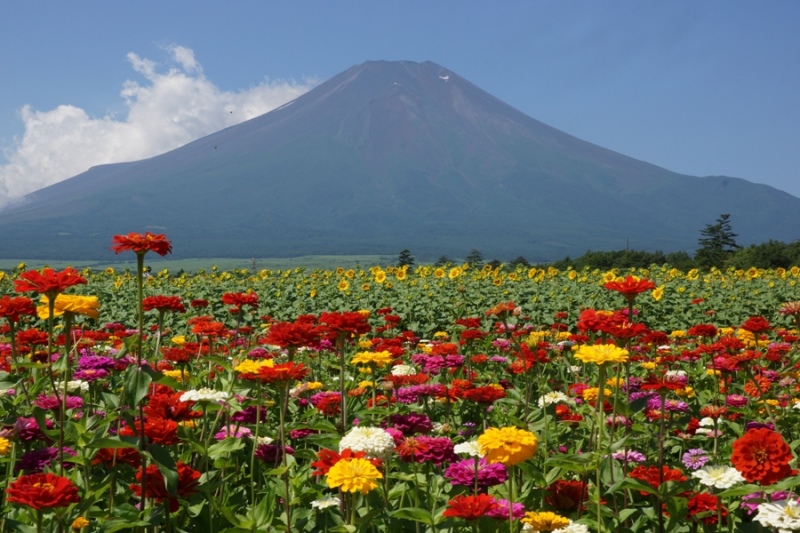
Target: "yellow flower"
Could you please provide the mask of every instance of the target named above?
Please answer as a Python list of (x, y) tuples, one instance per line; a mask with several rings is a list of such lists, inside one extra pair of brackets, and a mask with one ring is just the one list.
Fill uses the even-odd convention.
[(488, 428), (477, 440), (481, 453), (489, 463), (502, 463), (507, 466), (515, 465), (532, 457), (536, 452), (538, 445), (538, 438), (531, 432), (511, 426), (500, 428)]
[(336, 462), (328, 471), (326, 480), (329, 487), (334, 488), (340, 487), (342, 491), (352, 493), (359, 492), (366, 494), (378, 487), (377, 479), (382, 479), (383, 477), (379, 470), (367, 459), (359, 458), (343, 459)]
[(171, 338), (172, 343), (179, 345), (182, 345), (186, 343), (186, 341), (185, 336), (182, 335), (178, 335)]
[(652, 296), (655, 301), (659, 301), (663, 298), (664, 292), (664, 286), (659, 286), (652, 291)]
[(682, 397), (692, 398), (696, 395), (694, 390), (692, 386), (687, 386), (681, 389), (675, 390), (675, 392), (677, 396)]
[[(67, 312), (74, 314), (78, 314), (94, 318), (98, 318), (100, 305), (97, 296), (89, 296), (60, 294), (56, 297), (54, 309), (54, 316), (60, 316)], [(45, 319), (49, 318), (49, 309), (48, 305), (49, 301), (48, 297), (43, 295), (40, 300), (41, 305), (37, 307), (37, 313), (40, 319)]]
[(72, 522), (71, 527), (71, 529), (75, 530), (79, 530), (86, 527), (90, 525), (90, 521), (83, 517), (78, 517)]
[(313, 390), (322, 389), (323, 387), (323, 382), (314, 381), (313, 382), (309, 382), (305, 383), (306, 389), (307, 390)]
[(443, 331), (438, 331), (433, 334), (434, 338), (449, 338), (450, 336), (447, 332)]
[(558, 529), (565, 528), (571, 524), (571, 520), (567, 518), (548, 511), (541, 512), (526, 512), (524, 517), (521, 520), (522, 523), (530, 526), (533, 531), (542, 532), (550, 532)]
[(375, 282), (381, 284), (385, 282), (386, 278), (386, 272), (382, 270), (377, 270), (379, 271), (375, 272), (374, 277)]
[(368, 283), (363, 283), (361, 287), (362, 291), (364, 291), (365, 292), (370, 290), (370, 284)]
[(0, 456), (4, 456), (8, 454), (11, 448), (11, 443), (8, 439), (1, 437), (0, 438)]
[(198, 423), (194, 420), (183, 420), (179, 422), (178, 421), (178, 425), (182, 427), (189, 428), (196, 428)]
[(614, 377), (607, 380), (606, 384), (611, 387), (618, 388), (622, 386), (625, 382), (623, 379)]
[(656, 362), (646, 361), (640, 364), (640, 366), (644, 369), (648, 370), (652, 370), (656, 368)]
[(250, 359), (246, 359), (234, 368), (235, 371), (242, 374), (257, 374), (261, 368), (266, 367), (273, 367), (274, 363), (272, 359), (254, 360)]
[(373, 352), (366, 351), (364, 352), (358, 352), (351, 362), (353, 365), (360, 364), (366, 365), (373, 364), (381, 369), (392, 362), (393, 358), (389, 351)]
[(575, 354), (575, 357), (584, 363), (594, 363), (599, 365), (607, 363), (625, 363), (628, 359), (628, 351), (611, 344), (604, 344), (600, 345), (581, 345)]
[[(596, 401), (599, 393), (599, 388), (595, 387), (590, 387), (585, 389), (581, 393), (582, 397), (584, 401), (591, 402)], [(611, 396), (612, 390), (604, 388), (604, 397), (607, 398)]]
[(444, 269), (440, 268), (436, 268), (434, 271), (434, 277), (441, 279), (445, 277), (445, 273)]
[(372, 381), (365, 381), (367, 380), (359, 382), (358, 387), (361, 388), (365, 388), (374, 387), (374, 382)]
[(347, 277), (349, 279), (353, 279), (353, 278), (355, 275), (355, 271), (352, 269), (347, 269), (349, 270), (345, 271), (345, 277)]
[(406, 280), (407, 276), (407, 271), (404, 267), (403, 269), (398, 270), (395, 274), (396, 279), (400, 281)]
[(458, 277), (462, 274), (462, 270), (461, 267), (456, 266), (456, 267), (451, 268), (448, 274), (449, 279), (454, 279)]
[(682, 338), (686, 337), (687, 333), (685, 330), (675, 330), (671, 332), (669, 336), (673, 338)]
[(343, 280), (339, 282), (337, 286), (338, 290), (343, 291), (347, 291), (349, 288), (349, 283), (345, 280)]
[(187, 381), (190, 377), (189, 373), (184, 370), (177, 369), (179, 370), (167, 370), (162, 373), (166, 376), (172, 378), (178, 381), (183, 382)]

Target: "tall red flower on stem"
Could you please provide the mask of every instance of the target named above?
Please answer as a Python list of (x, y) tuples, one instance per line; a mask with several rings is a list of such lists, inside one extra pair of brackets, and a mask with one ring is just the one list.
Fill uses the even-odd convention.
[(22, 316), (31, 316), (36, 314), (36, 308), (31, 299), (26, 297), (12, 297), (5, 294), (0, 300), (0, 317), (7, 319), (9, 323), (15, 323), (19, 322)]
[(176, 512), (180, 507), (178, 498), (190, 495), (197, 491), (201, 473), (180, 461), (176, 464), (178, 477), (177, 490), (173, 493), (169, 492), (166, 487), (165, 481), (157, 465), (149, 465), (146, 470), (140, 468), (136, 475), (136, 479), (139, 483), (130, 485), (131, 490), (139, 497), (143, 494), (142, 487), (146, 487), (146, 496), (154, 498), (159, 502), (167, 501), (170, 512)]
[(476, 520), (480, 518), (498, 507), (498, 503), (494, 497), (487, 494), (478, 494), (476, 495), (459, 495), (449, 501), (446, 509), (442, 515), (446, 517), (453, 517), (462, 518), (468, 520)]
[(180, 296), (169, 296), (157, 295), (144, 298), (143, 303), (143, 310), (146, 311), (155, 310), (167, 312), (172, 312), (185, 313), (186, 309)]
[(116, 235), (112, 237), (113, 244), (111, 248), (115, 253), (120, 253), (126, 251), (134, 251), (137, 255), (146, 253), (152, 251), (159, 255), (164, 256), (172, 251), (172, 247), (170, 242), (164, 234), (153, 234), (147, 231), (144, 235), (133, 232), (126, 235)]
[(635, 299), (636, 296), (641, 293), (655, 288), (656, 286), (654, 282), (631, 275), (625, 277), (622, 281), (614, 281), (603, 284), (606, 289), (618, 292), (624, 296), (629, 302)]
[(66, 507), (73, 503), (78, 503), (80, 499), (78, 493), (78, 489), (69, 478), (55, 475), (51, 473), (40, 473), (38, 474), (23, 475), (9, 484), (6, 490), (6, 498), (8, 502), (14, 503), (26, 506), (37, 511), (59, 507)]
[(34, 270), (22, 272), (19, 276), (19, 279), (15, 280), (15, 288), (16, 292), (35, 292), (46, 295), (52, 301), (56, 295), (62, 293), (68, 288), (78, 284), (86, 284), (87, 280), (78, 273), (73, 267), (68, 267), (59, 272), (49, 268), (45, 268), (41, 272)]

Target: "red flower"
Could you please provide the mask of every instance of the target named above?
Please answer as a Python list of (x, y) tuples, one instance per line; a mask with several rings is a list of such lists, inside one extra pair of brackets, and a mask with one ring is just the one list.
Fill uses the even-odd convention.
[(321, 334), (321, 329), (314, 324), (306, 321), (300, 322), (278, 322), (271, 324), (267, 335), (263, 342), (266, 344), (275, 345), (283, 348), (312, 346), (318, 342)]
[(731, 463), (743, 476), (749, 482), (757, 482), (762, 485), (770, 485), (793, 474), (789, 464), (793, 457), (791, 449), (779, 433), (766, 428), (750, 429), (741, 437), (732, 443)]
[(309, 465), (317, 469), (311, 474), (317, 476), (326, 476), (328, 472), (338, 461), (359, 458), (367, 459), (371, 463), (380, 470), (383, 466), (382, 461), (376, 458), (366, 458), (366, 451), (357, 451), (355, 452), (348, 448), (339, 453), (333, 450), (323, 448), (317, 454), (319, 459)]
[[(176, 421), (167, 419), (155, 417), (149, 417), (144, 424), (144, 433), (147, 440), (153, 443), (164, 445), (178, 444), (179, 440), (177, 430), (178, 426)], [(120, 436), (141, 436), (141, 423), (137, 420), (135, 428), (128, 426), (121, 429), (119, 433)]]
[(171, 243), (166, 238), (164, 234), (154, 234), (147, 232), (143, 235), (133, 232), (126, 235), (116, 235), (112, 237), (113, 245), (111, 248), (116, 253), (127, 251), (133, 251), (138, 255), (143, 255), (149, 251), (153, 251), (159, 255), (164, 256), (172, 251)]
[(194, 299), (190, 301), (190, 307), (195, 308), (204, 308), (208, 306), (209, 304), (208, 300), (202, 299)]
[(9, 322), (14, 323), (19, 322), (22, 316), (29, 316), (36, 315), (36, 307), (31, 299), (26, 297), (11, 297), (5, 294), (0, 300), (0, 317), (6, 318)]
[[(177, 465), (178, 480), (176, 493), (171, 493), (167, 491), (165, 481), (157, 465), (152, 464), (147, 467), (146, 472), (146, 497), (155, 498), (158, 503), (168, 499), (169, 508), (170, 512), (176, 512), (179, 508), (178, 497), (186, 496), (196, 492), (196, 488), (199, 484), (200, 472), (179, 461)], [(141, 483), (143, 471), (140, 468), (136, 475), (136, 479), (139, 483), (130, 485), (131, 490), (138, 496), (142, 497), (142, 487)]]
[(141, 462), (141, 458), (138, 449), (132, 448), (101, 448), (96, 453), (92, 461), (92, 465), (102, 464), (108, 468), (114, 468), (123, 463), (128, 464), (136, 468), (140, 466)]
[[(708, 493), (704, 492), (695, 495), (689, 499), (687, 504), (689, 516), (694, 518), (702, 513), (704, 515), (698, 519), (707, 525), (712, 525), (717, 524), (718, 518), (718, 510), (719, 502), (718, 497)], [(727, 510), (722, 506), (721, 513), (723, 524), (726, 520)]]
[(649, 375), (641, 385), (640, 390), (666, 391), (683, 389), (686, 385), (685, 380), (668, 376), (661, 376)]
[(498, 304), (492, 307), (485, 312), (485, 316), (495, 316), (501, 319), (509, 314), (514, 312), (517, 306), (513, 301), (506, 301)]
[(45, 268), (41, 272), (34, 270), (24, 272), (19, 275), (19, 279), (15, 280), (15, 288), (16, 292), (35, 292), (47, 295), (49, 298), (63, 292), (70, 287), (79, 284), (86, 284), (87, 280), (80, 275), (73, 267), (68, 267), (58, 273), (50, 268)]
[(545, 502), (551, 507), (563, 513), (569, 513), (577, 511), (588, 498), (588, 486), (585, 482), (577, 480), (572, 481), (568, 480), (558, 480), (547, 487), (546, 491)]
[(484, 516), (489, 512), (497, 508), (498, 504), (494, 497), (487, 494), (479, 494), (475, 495), (461, 495), (449, 500), (447, 509), (444, 512), (442, 516), (463, 518), (469, 520), (476, 520)]
[(606, 289), (618, 292), (624, 296), (627, 300), (632, 301), (638, 294), (655, 288), (655, 283), (646, 279), (641, 279), (637, 277), (628, 275), (623, 281), (614, 281), (603, 284)]
[(364, 313), (356, 312), (323, 312), (319, 318), (319, 322), (324, 325), (334, 338), (348, 334), (356, 336), (370, 332), (371, 328), (367, 320), (368, 316)]
[(254, 308), (258, 306), (258, 295), (253, 292), (247, 293), (226, 293), (222, 295), (222, 304), (233, 306), (232, 311), (238, 312), (243, 305), (248, 305)]
[(267, 383), (284, 382), (295, 381), (303, 379), (309, 373), (309, 369), (302, 363), (286, 362), (288, 363), (277, 364), (271, 367), (265, 366), (259, 368), (258, 373), (253, 377)]
[(144, 298), (142, 302), (144, 312), (145, 311), (156, 310), (160, 311), (185, 313), (186, 309), (180, 296), (166, 296), (158, 295)]
[(492, 385), (483, 386), (463, 391), (462, 397), (467, 400), (473, 401), (478, 403), (491, 404), (500, 399), (506, 397), (505, 389), (499, 385), (492, 384)]
[(718, 332), (717, 328), (711, 324), (699, 324), (694, 326), (693, 326), (688, 330), (687, 335), (694, 337), (698, 337), (713, 338), (717, 336)]
[[(633, 469), (629, 474), (630, 477), (640, 480), (652, 486), (653, 488), (658, 489), (662, 480), (659, 474), (659, 470), (657, 466), (648, 467), (641, 465)], [(679, 469), (671, 469), (666, 466), (662, 466), (663, 478), (663, 482), (672, 481), (680, 482), (688, 480)], [(648, 492), (640, 491), (641, 494), (647, 496)]]
[(754, 334), (762, 333), (770, 330), (772, 326), (770, 324), (768, 320), (763, 317), (759, 316), (750, 316), (741, 326), (741, 328)]
[(49, 473), (24, 475), (9, 484), (5, 491), (7, 501), (29, 507), (35, 510), (49, 509), (59, 507), (66, 507), (73, 503), (79, 503), (78, 489), (70, 479)]

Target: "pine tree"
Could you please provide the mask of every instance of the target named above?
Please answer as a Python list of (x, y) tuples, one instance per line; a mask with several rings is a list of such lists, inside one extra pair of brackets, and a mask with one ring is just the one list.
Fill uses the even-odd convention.
[(415, 263), (415, 258), (408, 249), (404, 249), (399, 253), (398, 260), (398, 266), (402, 267), (407, 266), (412, 267)]
[(735, 239), (737, 234), (733, 233), (730, 222), (730, 214), (722, 214), (717, 220), (715, 224), (708, 224), (701, 232), (701, 237), (698, 241), (700, 247), (697, 251), (694, 258), (696, 263), (700, 266), (708, 268), (713, 267), (722, 268), (726, 260), (736, 249), (740, 248)]
[(472, 249), (465, 259), (465, 262), (469, 264), (470, 266), (478, 269), (482, 267), (484, 263), (484, 258), (482, 253), (477, 249)]

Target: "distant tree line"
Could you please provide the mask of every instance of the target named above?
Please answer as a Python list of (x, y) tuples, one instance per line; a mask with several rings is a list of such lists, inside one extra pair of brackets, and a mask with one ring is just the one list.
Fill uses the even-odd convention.
[[(548, 264), (531, 264), (521, 255), (506, 264), (507, 268), (552, 266), (562, 271), (570, 267), (580, 270), (585, 268), (607, 270), (615, 268), (647, 268), (653, 265), (669, 265), (684, 271), (696, 268), (707, 270), (713, 267), (723, 269), (731, 267), (741, 269), (753, 267), (766, 269), (787, 268), (800, 265), (800, 240), (789, 243), (772, 240), (764, 243), (741, 247), (736, 242), (737, 233), (733, 233), (729, 214), (721, 214), (714, 224), (710, 224), (701, 230), (698, 242), (699, 247), (693, 256), (684, 251), (665, 253), (661, 251), (626, 250), (606, 251), (588, 251), (575, 259), (568, 257)], [(495, 258), (487, 262), (480, 250), (474, 249), (465, 257), (464, 261), (474, 267), (480, 268), (487, 264), (495, 267), (505, 264)], [(443, 266), (454, 261), (444, 254), (435, 262), (435, 266)], [(407, 264), (411, 253), (407, 250), (402, 251), (398, 261), (400, 265)]]

